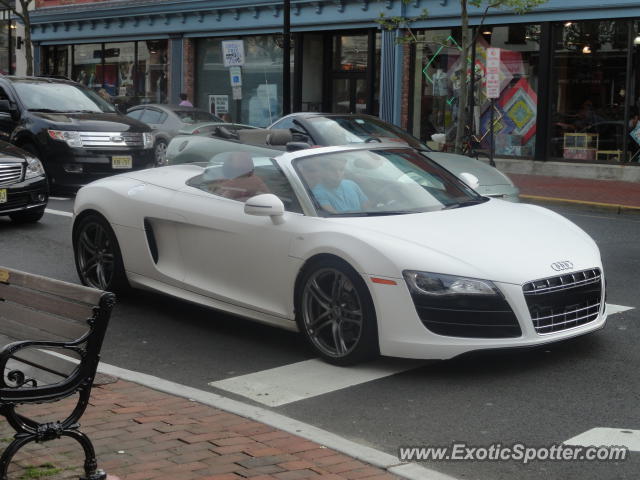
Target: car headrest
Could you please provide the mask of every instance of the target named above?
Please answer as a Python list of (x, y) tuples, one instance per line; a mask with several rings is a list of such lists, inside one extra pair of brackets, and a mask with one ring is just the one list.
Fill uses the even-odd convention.
[(271, 131), (267, 129), (245, 129), (241, 130), (238, 130), (238, 138), (241, 143), (245, 143), (255, 145), (267, 145), (267, 139)]
[(254, 169), (254, 165), (253, 160), (250, 154), (246, 152), (232, 152), (229, 157), (224, 162), (222, 169), (224, 177), (230, 179), (240, 177), (244, 175), (248, 175), (252, 173)]
[(268, 137), (267, 138), (267, 144), (272, 145), (285, 145), (290, 142), (291, 142), (293, 138), (292, 133), (289, 129), (271, 129)]

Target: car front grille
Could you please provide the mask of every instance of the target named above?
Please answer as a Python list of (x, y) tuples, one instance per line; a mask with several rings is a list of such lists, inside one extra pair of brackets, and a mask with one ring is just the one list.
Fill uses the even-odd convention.
[(0, 163), (0, 186), (10, 185), (17, 183), (21, 181), (23, 176), (23, 165), (14, 163)]
[(109, 147), (143, 147), (143, 133), (119, 132), (80, 132), (80, 136), (82, 140), (82, 144), (84, 148)]
[(522, 288), (535, 330), (539, 334), (549, 334), (586, 324), (596, 320), (601, 309), (602, 287), (602, 279), (600, 270), (595, 268), (533, 281), (524, 284)]

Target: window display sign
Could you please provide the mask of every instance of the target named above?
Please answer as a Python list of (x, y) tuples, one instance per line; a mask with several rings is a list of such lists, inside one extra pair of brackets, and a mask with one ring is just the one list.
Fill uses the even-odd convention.
[(230, 40), (226, 41), (222, 41), (222, 48), (224, 67), (240, 67), (244, 65), (245, 61), (244, 44), (244, 40)]
[(500, 48), (487, 48), (486, 67), (486, 96), (490, 99), (495, 99), (500, 97)]
[(229, 113), (229, 95), (209, 95), (209, 111), (215, 115), (220, 116), (224, 114)]

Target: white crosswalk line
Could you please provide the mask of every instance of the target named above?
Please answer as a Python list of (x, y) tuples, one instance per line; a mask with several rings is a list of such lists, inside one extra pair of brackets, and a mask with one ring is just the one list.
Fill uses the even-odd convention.
[(623, 306), (619, 305), (611, 304), (607, 304), (607, 313), (608, 315), (612, 315), (634, 309), (634, 307)]
[(562, 443), (568, 445), (589, 447), (590, 446), (617, 446), (626, 447), (631, 451), (640, 452), (640, 430), (623, 429), (613, 428), (597, 427), (580, 434)]
[(62, 211), (53, 209), (46, 208), (48, 209), (45, 209), (45, 213), (47, 213), (60, 216), (71, 217), (73, 216), (73, 213), (71, 212)]
[(279, 406), (375, 380), (416, 368), (425, 363), (420, 361), (396, 359), (382, 359), (371, 363), (344, 368), (331, 365), (319, 359), (313, 359), (271, 369), (209, 383), (213, 387), (237, 394), (268, 406)]

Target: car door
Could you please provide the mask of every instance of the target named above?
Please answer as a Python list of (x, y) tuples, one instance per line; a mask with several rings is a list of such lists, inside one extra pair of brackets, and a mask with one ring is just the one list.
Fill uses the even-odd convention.
[(195, 178), (177, 194), (169, 208), (175, 218), (185, 219), (177, 226), (179, 246), (183, 254), (186, 289), (212, 297), (217, 300), (284, 318), (292, 318), (293, 285), (299, 266), (299, 261), (289, 256), (290, 243), (300, 226), (300, 222), (304, 217), (290, 184), (276, 165), (268, 157), (254, 158), (256, 166), (255, 172), (271, 192), (280, 197), (286, 205), (285, 221), (277, 226), (270, 217), (248, 215), (244, 213), (244, 201), (226, 198), (210, 186), (213, 179), (222, 179), (223, 164), (213, 165), (207, 168), (202, 176)]

